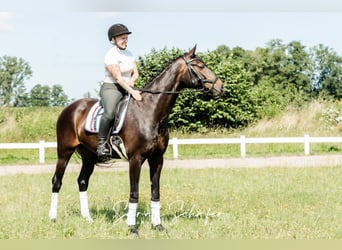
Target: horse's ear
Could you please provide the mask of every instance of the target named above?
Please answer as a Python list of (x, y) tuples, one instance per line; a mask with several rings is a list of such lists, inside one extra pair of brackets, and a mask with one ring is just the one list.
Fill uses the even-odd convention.
[(188, 52), (188, 55), (192, 58), (193, 58), (197, 55), (195, 55), (197, 44)]

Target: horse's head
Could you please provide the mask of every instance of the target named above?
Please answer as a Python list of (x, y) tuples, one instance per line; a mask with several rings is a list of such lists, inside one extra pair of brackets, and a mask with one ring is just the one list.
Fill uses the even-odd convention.
[(216, 97), (223, 93), (224, 89), (224, 83), (205, 65), (204, 61), (195, 54), (196, 50), (196, 45), (189, 52), (184, 54), (182, 57), (184, 61), (186, 66), (185, 75), (187, 80), (184, 81), (187, 87), (191, 88), (202, 89), (207, 92)]

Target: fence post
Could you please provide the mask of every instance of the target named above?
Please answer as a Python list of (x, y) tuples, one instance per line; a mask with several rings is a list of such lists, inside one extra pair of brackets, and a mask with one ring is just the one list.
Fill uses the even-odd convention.
[(310, 146), (309, 135), (305, 134), (304, 137), (304, 151), (305, 155), (310, 155)]
[(173, 142), (173, 155), (174, 159), (177, 159), (178, 157), (178, 147), (177, 138), (175, 137), (174, 136), (172, 140)]
[(45, 150), (44, 143), (46, 142), (42, 141), (39, 141), (39, 163), (44, 163), (45, 161)]
[(240, 137), (241, 142), (240, 143), (240, 147), (241, 157), (245, 157), (246, 155), (246, 142), (245, 137), (246, 136), (242, 135)]

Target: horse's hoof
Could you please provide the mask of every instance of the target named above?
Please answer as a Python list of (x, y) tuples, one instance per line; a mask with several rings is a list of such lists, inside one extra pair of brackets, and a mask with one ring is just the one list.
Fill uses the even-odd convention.
[(131, 225), (130, 227), (129, 225), (129, 230), (130, 234), (134, 237), (139, 237), (139, 234), (137, 229), (135, 225)]
[(52, 218), (49, 220), (53, 223), (56, 223), (57, 221), (57, 219), (56, 218)]
[(157, 230), (157, 231), (161, 232), (165, 230), (164, 226), (161, 224), (157, 224), (159, 225), (153, 225), (153, 229)]
[(92, 218), (89, 216), (85, 217), (84, 217), (87, 222), (91, 224), (92, 223), (94, 222)]

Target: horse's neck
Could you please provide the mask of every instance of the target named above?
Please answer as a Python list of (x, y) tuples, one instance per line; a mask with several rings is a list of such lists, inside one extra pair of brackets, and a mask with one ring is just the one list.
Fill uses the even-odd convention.
[[(150, 86), (148, 90), (155, 91), (167, 91), (165, 92), (180, 91), (180, 83), (178, 82), (179, 68), (176, 64), (172, 64), (169, 69), (158, 76)], [(166, 120), (177, 99), (178, 95), (177, 93), (170, 94), (169, 92), (164, 94), (151, 94), (150, 105), (151, 103), (151, 110), (154, 110), (155, 115), (156, 115), (155, 119), (160, 122)]]
[(175, 61), (175, 62), (168, 66), (168, 67), (146, 86), (146, 89), (153, 91), (177, 91), (179, 87), (179, 83), (177, 80), (179, 74), (180, 69), (178, 60)]

